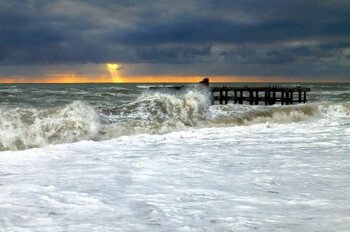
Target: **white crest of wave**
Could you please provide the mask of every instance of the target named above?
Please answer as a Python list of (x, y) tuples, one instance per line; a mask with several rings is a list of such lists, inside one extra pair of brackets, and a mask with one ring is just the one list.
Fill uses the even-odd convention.
[(146, 106), (147, 110), (154, 108), (158, 109), (158, 116), (160, 116), (167, 120), (173, 120), (178, 121), (182, 123), (186, 126), (195, 126), (198, 122), (201, 117), (203, 112), (208, 108), (210, 104), (210, 100), (208, 96), (202, 92), (194, 91), (191, 90), (182, 95), (178, 96), (174, 96), (167, 94), (163, 94), (159, 93), (148, 97), (146, 97), (147, 101), (152, 103)]
[(265, 106), (258, 105), (258, 106), (231, 104), (227, 105), (216, 105), (210, 108), (210, 114), (211, 120), (215, 125), (224, 126), (251, 125), (264, 123), (285, 124), (302, 121), (317, 117), (318, 113), (318, 106), (311, 104), (304, 105), (282, 106), (281, 105)]
[(14, 150), (45, 146), (51, 144), (55, 144), (79, 141), (81, 140), (94, 138), (98, 134), (99, 122), (98, 117), (93, 108), (79, 101), (74, 102), (62, 107), (46, 109), (0, 109), (0, 123), (1, 127), (0, 134), (0, 150)]
[(287, 124), (306, 120), (317, 117), (318, 109), (317, 105), (301, 105), (299, 106), (291, 106), (273, 107), (269, 109), (271, 110), (266, 111), (262, 110), (262, 111), (255, 112), (243, 118), (245, 125), (249, 125), (261, 123)]
[(285, 106), (277, 105), (267, 106), (232, 105), (234, 104), (224, 106), (219, 106), (219, 109), (214, 110), (215, 114), (215, 122), (219, 123), (241, 125), (251, 125), (265, 123), (282, 124), (286, 124), (314, 119), (318, 120), (323, 119), (330, 122), (337, 117), (348, 117), (350, 114), (350, 105), (342, 104), (325, 104), (327, 103), (319, 104), (314, 103), (312, 104), (305, 104)]
[(336, 117), (346, 117), (350, 115), (350, 104), (332, 104), (332, 105), (325, 103), (323, 103), (319, 105), (319, 111), (321, 115), (321, 116)]
[(112, 109), (103, 109), (106, 113), (111, 113), (115, 119), (116, 123), (109, 125), (103, 136), (105, 138), (112, 138), (117, 136), (144, 133), (148, 133), (152, 134), (157, 133), (161, 134), (183, 129), (187, 127), (196, 127), (203, 117), (210, 104), (209, 92), (204, 89), (191, 89), (177, 94), (160, 92), (147, 92), (145, 93), (135, 101)]

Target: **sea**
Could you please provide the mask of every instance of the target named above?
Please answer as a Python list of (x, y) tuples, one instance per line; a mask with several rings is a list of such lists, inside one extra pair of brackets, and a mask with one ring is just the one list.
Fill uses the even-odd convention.
[(209, 89), (193, 84), (164, 84), (170, 86), (186, 85), (183, 91), (162, 92), (150, 91), (147, 87), (161, 84), (90, 84), (0, 84), (0, 231), (153, 231), (346, 231), (350, 231), (350, 83), (215, 83), (210, 86), (272, 86), (287, 87), (302, 86), (311, 88), (311, 92), (307, 93), (307, 103), (291, 105), (255, 105), (243, 104), (211, 105)]

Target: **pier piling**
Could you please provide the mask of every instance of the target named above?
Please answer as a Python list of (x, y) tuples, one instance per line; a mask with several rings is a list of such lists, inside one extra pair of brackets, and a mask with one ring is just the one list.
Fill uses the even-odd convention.
[[(296, 103), (306, 103), (306, 92), (310, 92), (310, 88), (304, 88), (299, 86), (295, 88), (291, 88), (269, 87), (248, 87), (212, 87), (211, 90), (213, 93), (214, 102), (219, 100), (219, 104), (228, 104), (229, 101), (232, 101), (236, 104), (242, 104), (246, 101), (251, 105), (259, 105), (260, 102), (262, 102), (266, 105), (270, 105), (280, 103), (283, 105), (288, 105)], [(298, 93), (297, 98), (294, 98), (294, 93)], [(219, 96), (214, 95), (219, 91)], [(301, 97), (304, 92), (304, 98)], [(231, 91), (234, 94), (230, 94)]]

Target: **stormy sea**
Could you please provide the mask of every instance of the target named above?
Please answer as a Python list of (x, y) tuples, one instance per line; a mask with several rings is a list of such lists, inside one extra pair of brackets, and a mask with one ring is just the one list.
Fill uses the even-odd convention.
[[(350, 231), (350, 83), (277, 83), (281, 87), (301, 85), (310, 88), (307, 104), (265, 106), (243, 104), (211, 105), (209, 90), (194, 84), (183, 84), (189, 86), (183, 92), (173, 93), (148, 91), (148, 87), (157, 84), (0, 84), (0, 231)], [(217, 83), (210, 86), (260, 86), (277, 85), (272, 83)]]

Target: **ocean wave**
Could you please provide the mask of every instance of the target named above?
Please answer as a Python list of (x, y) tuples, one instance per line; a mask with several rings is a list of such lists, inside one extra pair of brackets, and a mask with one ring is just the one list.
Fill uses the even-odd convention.
[(26, 149), (36, 147), (41, 147), (53, 144), (68, 143), (88, 139), (92, 139), (96, 137), (98, 133), (99, 123), (98, 116), (95, 110), (91, 107), (79, 101), (77, 101), (63, 107), (59, 107), (47, 109), (22, 109), (18, 108), (14, 109), (0, 109), (0, 123), (1, 127), (0, 134), (0, 150), (15, 150)]
[(350, 104), (332, 104), (320, 103), (283, 106), (279, 105), (267, 106), (257, 105), (257, 106), (233, 104), (223, 105), (210, 105), (210, 92), (204, 88), (197, 89), (188, 89), (177, 93), (153, 92), (145, 92), (135, 101), (115, 107), (100, 107), (96, 108), (81, 101), (75, 101), (64, 106), (45, 109), (17, 109), (0, 108), (0, 150), (18, 150), (57, 144), (74, 142), (84, 140), (104, 140), (126, 135), (132, 135), (145, 133), (150, 134), (162, 134), (195, 128), (240, 126), (248, 126), (256, 124), (267, 123), (276, 125), (300, 122), (311, 120), (315, 122), (319, 119), (333, 120), (338, 117), (348, 117), (350, 113)]
[(100, 108), (110, 121), (109, 130), (105, 130), (105, 138), (109, 138), (121, 135), (128, 135), (142, 133), (152, 133), (159, 134), (191, 128), (220, 127), (233, 126), (246, 126), (263, 123), (280, 124), (286, 124), (304, 121), (322, 117), (334, 117), (335, 113), (339, 116), (346, 116), (349, 112), (348, 106), (344, 105), (308, 104), (304, 104), (284, 106), (280, 105), (266, 106), (259, 105), (257, 106), (235, 104), (221, 105), (210, 105), (210, 93), (205, 90), (188, 90), (181, 93), (146, 93), (134, 102), (113, 108)]
[(283, 106), (278, 105), (270, 106), (257, 106), (230, 104), (225, 106), (214, 106), (212, 110), (216, 111), (212, 115), (212, 122), (216, 125), (226, 126), (229, 125), (249, 125), (263, 123), (268, 123), (285, 124), (295, 122), (303, 121), (312, 118), (316, 117), (318, 112), (318, 105), (305, 105)]
[(149, 85), (138, 85), (135, 87), (142, 89), (147, 89), (151, 86)]
[(186, 90), (177, 94), (172, 93), (146, 92), (136, 100), (130, 103), (119, 106), (114, 108), (100, 107), (100, 109), (106, 116), (111, 123), (108, 125), (107, 129), (101, 132), (101, 136), (105, 139), (116, 137), (122, 135), (129, 135), (142, 133), (161, 134), (184, 129), (191, 127), (199, 127), (201, 122), (205, 121), (205, 116), (210, 104), (209, 92), (205, 89), (199, 88), (198, 89)]

